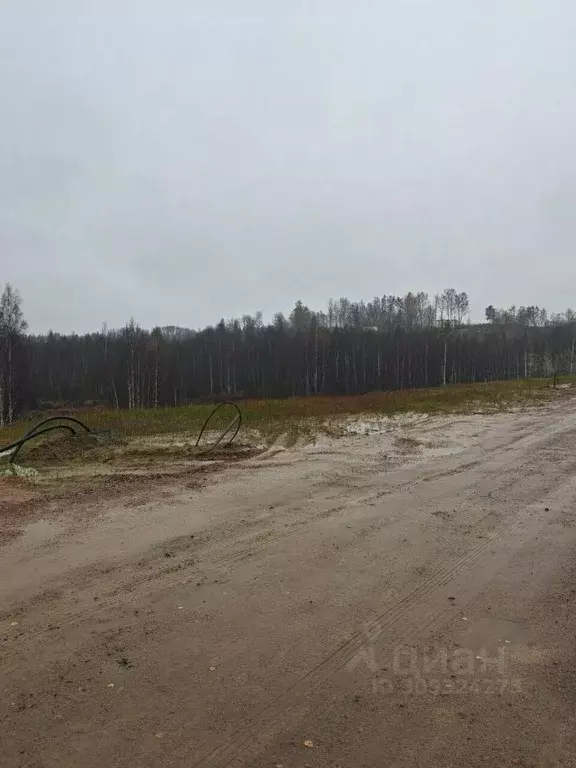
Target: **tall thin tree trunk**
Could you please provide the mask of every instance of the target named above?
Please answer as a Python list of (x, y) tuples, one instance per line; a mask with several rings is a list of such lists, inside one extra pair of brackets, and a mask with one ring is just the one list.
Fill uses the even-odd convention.
[(222, 341), (220, 338), (219, 345), (219, 386), (221, 395), (224, 391), (224, 375), (223, 362), (222, 345)]
[[(5, 375), (3, 370), (0, 370), (0, 427), (5, 427)], [(0, 366), (4, 363), (0, 358)]]
[(306, 336), (305, 343), (305, 360), (306, 370), (305, 389), (306, 395), (309, 396), (310, 394), (310, 379), (309, 366), (308, 343), (308, 339)]
[(111, 382), (113, 394), (114, 404), (116, 410), (119, 411), (120, 409), (117, 391), (114, 378), (115, 377), (111, 376)]
[(9, 424), (13, 422), (14, 402), (14, 373), (12, 367), (12, 345), (10, 335), (7, 341), (8, 352), (7, 359), (7, 423)]
[(158, 407), (158, 391), (159, 369), (159, 360), (158, 349), (156, 352), (155, 366), (154, 377), (153, 402), (153, 406), (156, 410)]

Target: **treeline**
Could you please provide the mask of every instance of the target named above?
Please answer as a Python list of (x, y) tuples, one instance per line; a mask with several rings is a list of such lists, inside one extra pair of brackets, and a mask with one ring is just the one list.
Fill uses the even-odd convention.
[(552, 316), (537, 308), (509, 311), (486, 308), (487, 323), (472, 326), (467, 320), (470, 307), (467, 294), (448, 289), (430, 299), (426, 293), (408, 293), (405, 297), (385, 296), (368, 302), (330, 301), (325, 312), (314, 312), (298, 301), (288, 318), (279, 313), (266, 325), (261, 314), (225, 321), (199, 331), (175, 327), (157, 328), (147, 332), (131, 320), (124, 328), (81, 335), (27, 335), (18, 294), (7, 285), (0, 303), (0, 419), (2, 424), (31, 409), (86, 404), (107, 404), (117, 408), (159, 407), (182, 404), (204, 398), (262, 396), (277, 397), (317, 394), (344, 394), (545, 375), (575, 371), (576, 322), (573, 312)]
[(541, 326), (554, 326), (563, 324), (576, 322), (576, 313), (573, 309), (568, 309), (563, 313), (553, 313), (549, 316), (548, 312), (545, 308), (541, 308), (533, 305), (516, 307), (514, 305), (507, 309), (498, 309), (491, 305), (485, 309), (485, 316), (487, 321), (496, 324), (516, 324), (535, 327)]

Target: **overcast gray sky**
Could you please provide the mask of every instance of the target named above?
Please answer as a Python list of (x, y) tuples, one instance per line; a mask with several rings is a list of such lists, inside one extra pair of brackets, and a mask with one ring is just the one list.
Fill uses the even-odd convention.
[(319, 310), (330, 296), (357, 299), (412, 290), (437, 291), (450, 286), (469, 292), (476, 319), (487, 304), (538, 303), (558, 312), (576, 303), (576, 3), (569, 0), (96, 0), (2, 0), (0, 12), (0, 283), (7, 279), (20, 289), (32, 331), (84, 331), (123, 324), (132, 314), (143, 326), (172, 324), (197, 327), (243, 313), (289, 311), (296, 298)]

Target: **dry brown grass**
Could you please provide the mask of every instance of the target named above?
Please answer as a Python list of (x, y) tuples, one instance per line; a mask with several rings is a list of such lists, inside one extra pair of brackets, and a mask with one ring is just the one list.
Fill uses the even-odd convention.
[[(391, 415), (404, 412), (451, 413), (491, 412), (516, 407), (536, 405), (565, 394), (568, 390), (553, 390), (548, 379), (530, 379), (526, 380), (456, 385), (440, 388), (378, 392), (349, 396), (316, 396), (281, 399), (249, 399), (239, 403), (242, 412), (244, 429), (255, 431), (270, 445), (282, 435), (286, 445), (310, 437), (324, 428), (327, 420), (354, 414), (370, 414)], [(58, 434), (23, 447), (20, 462), (74, 461), (79, 457), (86, 462), (90, 457), (105, 460), (104, 454), (114, 455), (114, 448), (130, 438), (160, 435), (185, 435), (188, 446), (185, 451), (190, 458), (197, 453), (191, 447), (203, 423), (213, 409), (212, 405), (193, 404), (179, 407), (125, 411), (108, 410), (101, 408), (79, 411), (72, 409), (59, 411), (64, 415), (78, 415), (89, 427), (112, 430), (113, 440), (100, 442), (79, 435), (71, 441)], [(5, 444), (17, 439), (39, 421), (37, 414), (34, 419), (18, 421), (0, 431), (0, 443)], [(221, 408), (210, 425), (213, 434), (227, 426), (235, 413)], [(148, 453), (160, 455), (161, 451), (149, 449)]]

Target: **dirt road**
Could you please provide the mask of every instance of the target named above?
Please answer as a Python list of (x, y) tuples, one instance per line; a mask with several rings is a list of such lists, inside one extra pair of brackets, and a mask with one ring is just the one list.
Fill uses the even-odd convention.
[(576, 402), (569, 400), (537, 413), (430, 420), (384, 433), (378, 430), (283, 453), (229, 469), (203, 490), (183, 489), (169, 499), (133, 507), (128, 500), (98, 509), (88, 520), (76, 518), (74, 508), (29, 526), (24, 535), (0, 548), (1, 765), (43, 768), (136, 766), (215, 767), (232, 766), (427, 768), (442, 766), (576, 766)]

